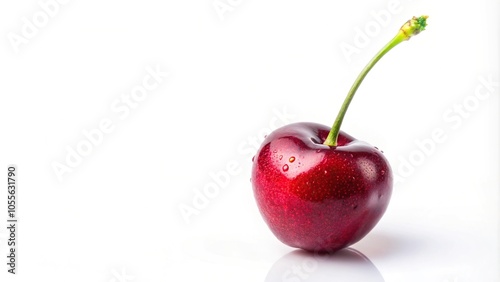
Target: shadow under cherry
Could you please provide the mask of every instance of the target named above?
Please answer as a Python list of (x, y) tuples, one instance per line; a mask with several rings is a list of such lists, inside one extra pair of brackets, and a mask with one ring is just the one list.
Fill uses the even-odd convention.
[(347, 282), (351, 281), (376, 282), (384, 281), (383, 277), (375, 265), (362, 253), (352, 248), (347, 248), (331, 254), (323, 254), (313, 253), (301, 250), (295, 250), (285, 255), (276, 261), (268, 272), (265, 281), (270, 282), (281, 281), (292, 282), (309, 281), (313, 282), (318, 281), (338, 281)]

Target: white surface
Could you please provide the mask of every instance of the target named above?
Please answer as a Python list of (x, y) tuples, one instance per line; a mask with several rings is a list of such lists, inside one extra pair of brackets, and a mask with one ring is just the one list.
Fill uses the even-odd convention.
[[(0, 90), (2, 97), (0, 116), (0, 163), (2, 174), (10, 162), (19, 167), (19, 260), (17, 276), (7, 275), (6, 266), (0, 267), (0, 281), (360, 281), (499, 281), (499, 114), (498, 83), (489, 96), (477, 101), (473, 97), (482, 77), (499, 81), (499, 1), (306, 1), (220, 0), (234, 6), (220, 18), (210, 1), (69, 1), (55, 10), (45, 26), (21, 44), (17, 53), (9, 40), (13, 33), (20, 35), (27, 20), (43, 11), (38, 1), (3, 1), (0, 5)], [(382, 148), (401, 180), (395, 185), (393, 197), (386, 215), (371, 233), (352, 248), (357, 251), (328, 258), (307, 257), (280, 243), (263, 223), (254, 201), (249, 180), (253, 142), (275, 125), (298, 121), (312, 121), (330, 125), (355, 76), (378, 49), (386, 43), (409, 17), (428, 13), (428, 30), (395, 49), (375, 67), (357, 93), (342, 128), (351, 135)], [(87, 140), (82, 131), (98, 129), (103, 121), (113, 128), (60, 182), (51, 164), (65, 164), (68, 150)], [(228, 171), (232, 173), (224, 185), (187, 223), (178, 207), (191, 204), (197, 192), (215, 183), (210, 174), (223, 175)], [(147, 67), (169, 73), (127, 115), (120, 94), (127, 96), (148, 77)], [(374, 34), (349, 58), (340, 49), (347, 44), (353, 45), (358, 30), (369, 27)], [(390, 19), (377, 32), (373, 15), (392, 10)], [(435, 146), (424, 155), (415, 142), (434, 137)], [(0, 229), (0, 255), (6, 258), (6, 228)], [(466, 102), (469, 107), (461, 117), (453, 106)], [(6, 214), (6, 192), (1, 192), (0, 210)], [(296, 265), (303, 276), (289, 272)], [(413, 170), (404, 164), (413, 159)]]

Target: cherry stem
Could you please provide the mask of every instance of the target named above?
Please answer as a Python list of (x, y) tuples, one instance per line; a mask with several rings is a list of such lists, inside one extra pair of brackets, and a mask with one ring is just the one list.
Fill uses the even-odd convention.
[(323, 144), (330, 146), (337, 146), (337, 140), (341, 125), (343, 121), (346, 112), (358, 88), (367, 74), (378, 61), (389, 51), (400, 43), (408, 40), (413, 36), (418, 34), (425, 29), (427, 16), (422, 16), (420, 17), (414, 17), (406, 22), (400, 29), (395, 37), (384, 46), (371, 60), (360, 73), (354, 82), (345, 99), (337, 116), (330, 132)]

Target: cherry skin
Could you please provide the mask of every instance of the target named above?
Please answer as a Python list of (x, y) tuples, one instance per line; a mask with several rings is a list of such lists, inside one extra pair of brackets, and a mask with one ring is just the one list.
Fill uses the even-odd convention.
[(332, 128), (314, 123), (294, 123), (278, 129), (265, 138), (255, 157), (252, 170), (252, 182), (254, 195), (259, 209), (266, 223), (277, 238), (289, 246), (317, 252), (333, 252), (353, 244), (363, 238), (380, 220), (387, 208), (391, 197), (393, 177), (388, 161), (378, 149), (366, 143), (355, 139), (342, 131), (338, 135), (337, 146), (328, 146), (323, 144)]

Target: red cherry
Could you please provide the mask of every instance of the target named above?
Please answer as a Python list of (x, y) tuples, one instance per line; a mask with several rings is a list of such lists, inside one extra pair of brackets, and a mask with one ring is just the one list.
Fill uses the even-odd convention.
[[(285, 126), (275, 131), (267, 137), (258, 151), (253, 166), (252, 179), (255, 198), (264, 219), (277, 238), (287, 245), (313, 251), (335, 251), (355, 243), (365, 236), (378, 222), (387, 208), (392, 190), (392, 174), (390, 166), (381, 152), (368, 144), (341, 132), (338, 139), (338, 146), (332, 147), (323, 144), (330, 130), (327, 126), (311, 123), (297, 123)], [(286, 157), (280, 159), (280, 154)]]
[(257, 152), (253, 163), (251, 180), (256, 201), (263, 218), (277, 238), (287, 245), (311, 251), (324, 252), (333, 252), (351, 245), (363, 238), (378, 223), (388, 206), (392, 191), (392, 173), (389, 163), (381, 151), (367, 143), (355, 139), (339, 130), (347, 109), (362, 80), (380, 58), (395, 46), (425, 29), (427, 16), (414, 17), (402, 26), (398, 33), (367, 65), (356, 79), (343, 104), (332, 128), (314, 123), (296, 123), (279, 128), (267, 136)]

